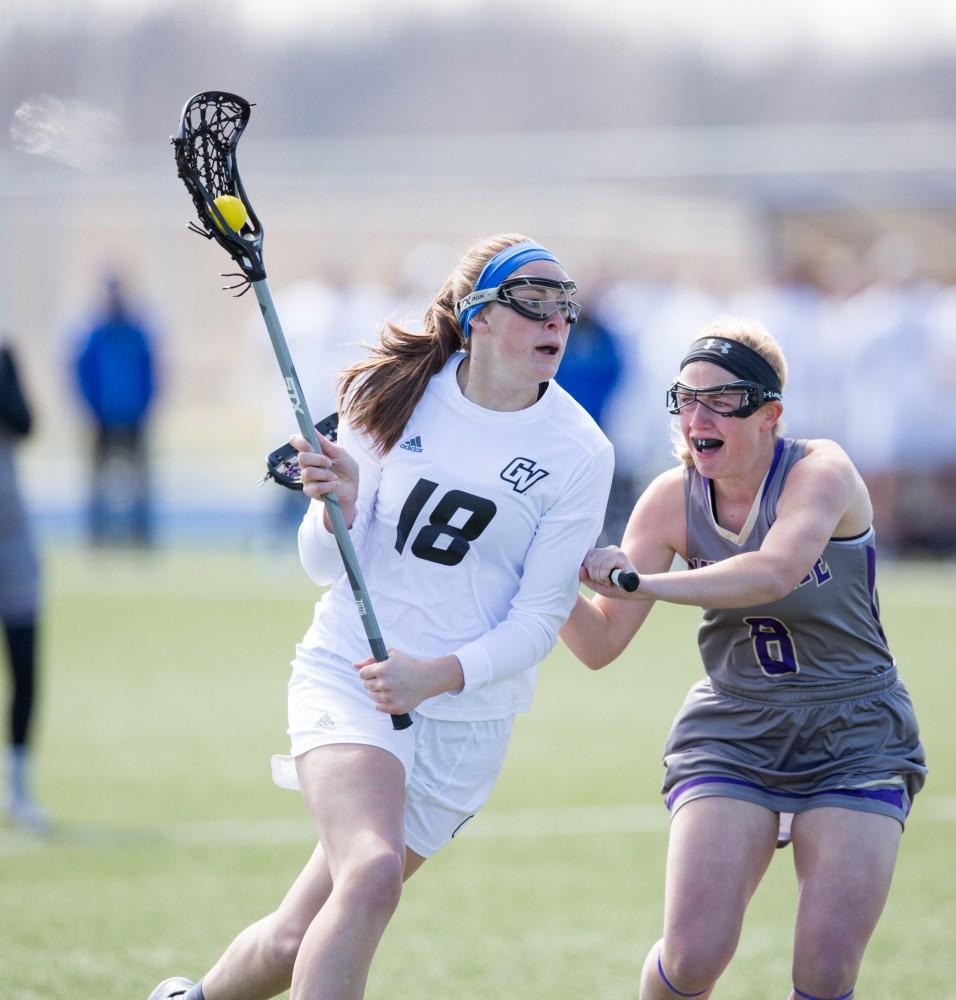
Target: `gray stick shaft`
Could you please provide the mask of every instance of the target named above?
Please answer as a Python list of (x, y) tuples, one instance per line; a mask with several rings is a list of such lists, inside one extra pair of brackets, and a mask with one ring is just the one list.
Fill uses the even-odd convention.
[[(324, 497), (325, 505), (352, 590), (355, 602), (374, 657), (378, 662), (387, 659), (387, 652), (338, 500), (333, 492)], [(302, 433), (318, 453), (321, 449), (311, 416), (282, 330), (266, 279), (252, 282), (286, 387), (287, 392)]]

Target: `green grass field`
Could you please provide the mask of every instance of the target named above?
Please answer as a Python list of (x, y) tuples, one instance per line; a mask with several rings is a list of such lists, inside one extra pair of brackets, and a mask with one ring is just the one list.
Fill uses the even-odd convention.
[[(0, 997), (20, 1000), (143, 1000), (158, 979), (176, 973), (201, 975), (239, 928), (273, 907), (311, 850), (310, 829), (299, 796), (273, 787), (269, 774), (269, 754), (285, 750), (285, 685), (293, 646), (310, 619), (313, 594), (291, 558), (269, 567), (260, 555), (225, 552), (91, 553), (50, 552), (42, 704), (38, 735), (38, 788), (57, 825), (52, 836), (43, 839), (0, 828)], [(666, 823), (659, 797), (659, 748), (686, 689), (700, 674), (695, 645), (696, 611), (661, 606), (626, 656), (601, 673), (590, 673), (559, 647), (542, 669), (535, 709), (520, 720), (504, 774), (485, 812), (410, 883), (376, 960), (368, 993), (370, 1000), (507, 997), (511, 1000), (598, 1000), (635, 997), (639, 964), (660, 930)], [(857, 998), (956, 997), (951, 933), (956, 921), (956, 723), (956, 664), (945, 634), (956, 618), (956, 566), (885, 565), (880, 579), (884, 624), (921, 718), (932, 774), (908, 824), (891, 899), (867, 955)], [(780, 852), (751, 906), (739, 951), (715, 995), (739, 1000), (786, 997), (795, 891), (790, 852)]]

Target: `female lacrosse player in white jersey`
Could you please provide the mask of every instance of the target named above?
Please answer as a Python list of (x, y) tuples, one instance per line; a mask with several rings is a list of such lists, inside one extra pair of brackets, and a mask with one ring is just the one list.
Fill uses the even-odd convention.
[[(289, 690), (290, 756), (273, 759), (273, 778), (282, 786), (301, 789), (321, 842), (277, 910), (242, 932), (199, 984), (178, 977), (159, 985), (152, 996), (213, 1000), (268, 998), (290, 987), (294, 1000), (360, 1000), (376, 946), (399, 901), (403, 881), (452, 838), (485, 802), (501, 767), (516, 713), (529, 709), (537, 665), (551, 649), (578, 593), (578, 567), (601, 530), (613, 467), (612, 446), (584, 410), (553, 381), (579, 307), (573, 300), (574, 284), (553, 254), (521, 236), (505, 234), (468, 250), (429, 308), (421, 334), (389, 326), (368, 359), (345, 372), (339, 442), (322, 441), (322, 455), (295, 436), (306, 494), (313, 500), (299, 533), (301, 562), (318, 585), (330, 585), (295, 656)], [(333, 489), (338, 496), (390, 656), (383, 663), (371, 660), (365, 635), (320, 498)], [(389, 716), (411, 712), (414, 725), (396, 732)]]
[[(621, 546), (590, 552), (580, 575), (599, 596), (579, 600), (561, 636), (580, 659), (596, 670), (617, 657), (642, 625), (656, 599), (703, 607), (699, 646), (708, 677), (692, 688), (675, 721), (665, 747), (664, 799), (672, 814), (666, 881), (664, 936), (648, 953), (641, 976), (640, 1000), (708, 997), (736, 949), (745, 910), (775, 851), (782, 814), (795, 814), (791, 832), (799, 890), (790, 998), (846, 1000), (852, 996), (863, 953), (886, 900), (905, 818), (927, 771), (915, 716), (879, 622), (871, 505), (866, 487), (847, 455), (831, 440), (796, 441), (779, 434), (786, 363), (774, 339), (757, 323), (728, 319), (710, 325), (692, 345), (668, 394), (670, 412), (679, 416), (678, 467), (660, 475), (637, 501)], [(639, 571), (634, 592), (609, 585), (613, 570)], [(675, 554), (684, 558), (690, 569), (668, 572)]]

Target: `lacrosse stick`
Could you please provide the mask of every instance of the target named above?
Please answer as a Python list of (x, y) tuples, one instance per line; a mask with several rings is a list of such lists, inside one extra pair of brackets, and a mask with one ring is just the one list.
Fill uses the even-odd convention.
[[(240, 269), (239, 274), (223, 276), (239, 278), (239, 282), (225, 287), (242, 295), (251, 287), (256, 295), (301, 433), (317, 453), (322, 451), (267, 284), (262, 255), (263, 229), (243, 188), (236, 162), (236, 146), (250, 118), (251, 104), (239, 96), (211, 90), (194, 96), (186, 103), (181, 116), (178, 135), (172, 139), (178, 173), (192, 198), (198, 214), (199, 225), (192, 221), (188, 228), (202, 236), (215, 240), (228, 252)], [(383, 662), (388, 656), (337, 497), (331, 492), (323, 499), (374, 659)], [(214, 201), (224, 195), (239, 199), (248, 215), (235, 231)], [(412, 724), (408, 714), (392, 715), (393, 728), (404, 729)]]

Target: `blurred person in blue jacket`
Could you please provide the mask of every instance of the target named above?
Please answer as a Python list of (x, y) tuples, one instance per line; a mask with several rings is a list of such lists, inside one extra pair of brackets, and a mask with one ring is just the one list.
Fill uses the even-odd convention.
[[(618, 344), (618, 339), (608, 323), (591, 312), (582, 312), (567, 342), (556, 380), (589, 414), (599, 427), (611, 436), (608, 430), (608, 416), (609, 406), (624, 375), (624, 359)], [(608, 542), (623, 535), (623, 529), (630, 511), (634, 494), (632, 476), (625, 464), (615, 470), (601, 542)]]
[(622, 359), (616, 343), (616, 337), (608, 327), (594, 316), (582, 313), (568, 342), (556, 380), (590, 415), (602, 430), (606, 425), (607, 407), (622, 376)]
[(120, 279), (112, 275), (107, 281), (105, 309), (82, 338), (74, 366), (78, 387), (92, 418), (94, 430), (88, 517), (90, 538), (94, 546), (115, 540), (148, 546), (152, 541), (152, 518), (148, 472), (147, 423), (155, 392), (154, 363), (150, 332), (134, 314), (126, 298)]

